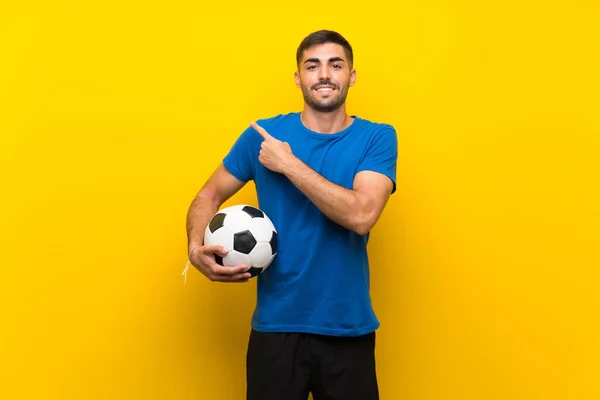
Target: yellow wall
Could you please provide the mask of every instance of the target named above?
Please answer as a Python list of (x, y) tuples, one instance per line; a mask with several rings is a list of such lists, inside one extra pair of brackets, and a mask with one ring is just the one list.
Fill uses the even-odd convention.
[[(349, 112), (395, 125), (399, 135), (398, 189), (375, 230), (370, 247), (373, 269), (372, 297), (381, 322), (377, 352), (381, 391), (384, 399), (437, 400), (583, 400), (600, 398), (599, 190), (600, 78), (600, 4), (591, 0), (485, 2), (457, 0), (390, 2), (278, 2), (238, 5), (223, 1), (201, 6), (199, 1), (129, 2), (110, 0), (98, 3), (57, 1), (3, 2), (0, 6), (0, 268), (0, 399), (243, 399), (244, 357), (255, 282), (244, 285), (213, 285), (193, 270), (185, 287), (180, 274), (186, 262), (185, 212), (193, 196), (238, 135), (251, 120), (300, 109), (302, 96), (293, 83), (295, 49), (308, 32), (327, 27), (344, 33), (355, 48), (358, 83), (350, 92)], [(228, 203), (256, 203), (251, 184)]]

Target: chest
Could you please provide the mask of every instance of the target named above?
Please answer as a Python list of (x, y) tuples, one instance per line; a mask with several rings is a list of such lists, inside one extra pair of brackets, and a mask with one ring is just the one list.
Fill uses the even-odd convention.
[(351, 188), (357, 168), (364, 156), (365, 149), (363, 145), (349, 137), (333, 138), (325, 140), (319, 138), (307, 137), (304, 135), (295, 135), (286, 140), (289, 144), (295, 156), (312, 169), (328, 180), (334, 183), (347, 188)]

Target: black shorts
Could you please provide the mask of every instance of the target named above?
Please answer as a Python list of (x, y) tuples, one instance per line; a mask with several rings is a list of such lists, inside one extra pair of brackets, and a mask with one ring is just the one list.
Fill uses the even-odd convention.
[(297, 333), (273, 333), (259, 332), (252, 330), (249, 339), (247, 357), (247, 400), (307, 400), (310, 391), (315, 400), (378, 400), (379, 394), (375, 364), (375, 332), (357, 337), (339, 337)]

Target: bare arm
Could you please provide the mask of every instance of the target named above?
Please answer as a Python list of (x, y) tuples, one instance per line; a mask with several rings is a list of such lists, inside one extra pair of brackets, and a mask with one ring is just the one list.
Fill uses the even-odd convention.
[(190, 262), (202, 273), (212, 281), (237, 282), (245, 282), (251, 275), (245, 272), (248, 266), (224, 267), (217, 264), (214, 259), (214, 252), (223, 256), (227, 253), (221, 246), (203, 246), (204, 232), (212, 216), (216, 213), (223, 203), (241, 189), (245, 184), (230, 173), (221, 163), (195, 197), (189, 208), (186, 222), (188, 241), (188, 253), (194, 250), (190, 256)]

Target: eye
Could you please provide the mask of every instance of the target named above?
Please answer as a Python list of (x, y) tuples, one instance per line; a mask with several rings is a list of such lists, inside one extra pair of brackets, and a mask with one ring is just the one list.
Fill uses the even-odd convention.
[(306, 68), (309, 70), (312, 70), (316, 68), (316, 65), (310, 65)]

